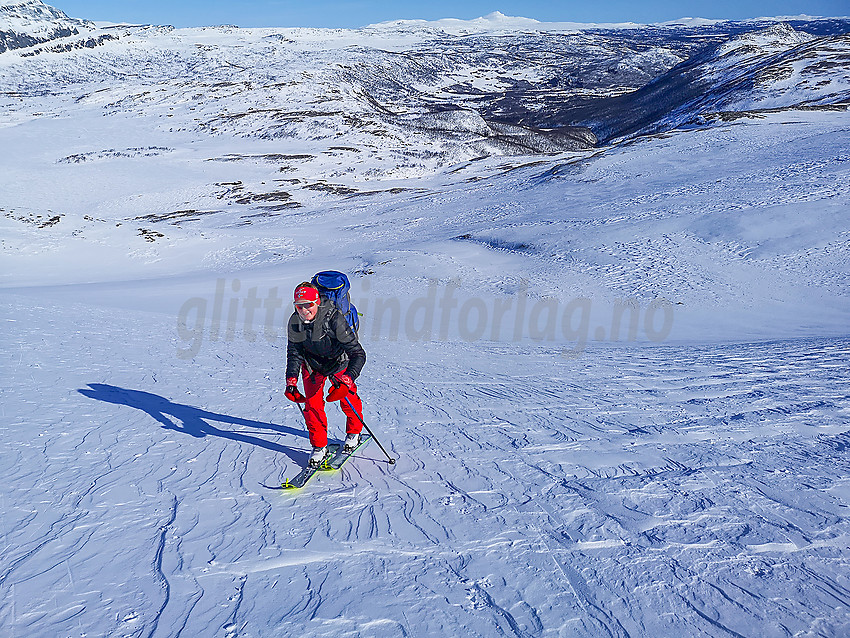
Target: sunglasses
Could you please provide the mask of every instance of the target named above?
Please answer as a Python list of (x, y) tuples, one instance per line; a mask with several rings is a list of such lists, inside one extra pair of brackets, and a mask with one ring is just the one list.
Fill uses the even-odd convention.
[(315, 305), (318, 305), (318, 302), (295, 302), (294, 305), (296, 308), (300, 308), (304, 309), (309, 308)]

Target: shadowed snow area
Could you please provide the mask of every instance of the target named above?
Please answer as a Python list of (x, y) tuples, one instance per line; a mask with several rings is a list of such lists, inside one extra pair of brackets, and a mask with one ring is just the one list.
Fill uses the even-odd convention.
[[(473, 21), (397, 21), (356, 30), (207, 28), (91, 24), (34, 1), (0, 4), (0, 213), (1, 437), (0, 634), (14, 637), (339, 636), (842, 636), (850, 634), (850, 267), (850, 50), (847, 20), (684, 21), (665, 25), (552, 25), (495, 14)], [(287, 320), (294, 285), (330, 267), (349, 273), (368, 360), (358, 383), (367, 422), (397, 462), (392, 466), (375, 443), (362, 448), (337, 472), (320, 472), (301, 490), (280, 489), (305, 463), (311, 451), (300, 411), (283, 396)], [(330, 405), (330, 437), (342, 439), (344, 416)]]

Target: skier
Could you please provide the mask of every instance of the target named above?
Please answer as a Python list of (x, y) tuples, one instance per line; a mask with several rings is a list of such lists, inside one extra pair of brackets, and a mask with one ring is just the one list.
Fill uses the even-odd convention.
[[(340, 404), (347, 418), (344, 451), (353, 450), (359, 443), (363, 424), (357, 414), (362, 415), (362, 405), (355, 382), (366, 360), (366, 354), (346, 319), (333, 302), (320, 297), (318, 287), (303, 281), (294, 291), (294, 311), (288, 323), (288, 336), (285, 396), (292, 401), (305, 403), (304, 415), (313, 451), (308, 462), (312, 466), (318, 466), (326, 455), (327, 437), (327, 419), (324, 408), (325, 400), (323, 393), (326, 379), (331, 377), (333, 386), (327, 397), (327, 401), (338, 401), (346, 397), (350, 400)], [(303, 378), (304, 395), (297, 389), (299, 372)]]

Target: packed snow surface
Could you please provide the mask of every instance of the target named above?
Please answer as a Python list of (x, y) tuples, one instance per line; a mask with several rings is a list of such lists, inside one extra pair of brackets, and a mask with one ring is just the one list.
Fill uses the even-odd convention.
[[(383, 24), (356, 31), (101, 27), (78, 48), (72, 35), (0, 54), (0, 351), (4, 357), (0, 402), (1, 474), (0, 635), (13, 637), (340, 636), (845, 636), (850, 634), (850, 125), (846, 108), (847, 37), (773, 27), (716, 41), (698, 80), (721, 88), (653, 123), (657, 132), (584, 147), (520, 120), (509, 125), (486, 112), (501, 92), (518, 100), (501, 111), (533, 115), (535, 101), (628, 95), (690, 55), (690, 46), (658, 31), (642, 50), (620, 36), (567, 31), (542, 38), (517, 21), (495, 13), (478, 21), (487, 37), (424, 34), (416, 24)], [(281, 490), (311, 452), (300, 412), (284, 398), (285, 326), (292, 287), (322, 269), (349, 273), (368, 361), (358, 382), (367, 422), (396, 463), (370, 443), (336, 472), (319, 472), (303, 490)], [(565, 60), (583, 59), (589, 84), (576, 88), (542, 61), (557, 39)], [(343, 416), (329, 405), (331, 439), (343, 437)], [(603, 83), (609, 60), (623, 74)]]

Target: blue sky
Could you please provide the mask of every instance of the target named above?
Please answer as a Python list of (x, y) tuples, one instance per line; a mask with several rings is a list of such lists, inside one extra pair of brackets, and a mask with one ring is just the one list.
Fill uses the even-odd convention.
[(708, 2), (677, 2), (673, 0), (657, 0), (642, 2), (623, 0), (464, 0), (421, 3), (366, 0), (146, 0), (45, 0), (72, 17), (119, 22), (170, 24), (178, 27), (232, 24), (245, 27), (262, 26), (284, 26), (357, 27), (378, 22), (402, 18), (431, 20), (448, 17), (468, 19), (499, 11), (507, 15), (533, 18), (543, 21), (604, 22), (657, 22), (686, 17), (700, 17), (716, 19), (743, 19), (752, 17), (802, 14), (828, 16), (844, 16), (850, 14), (850, 2), (846, 0), (715, 0)]

